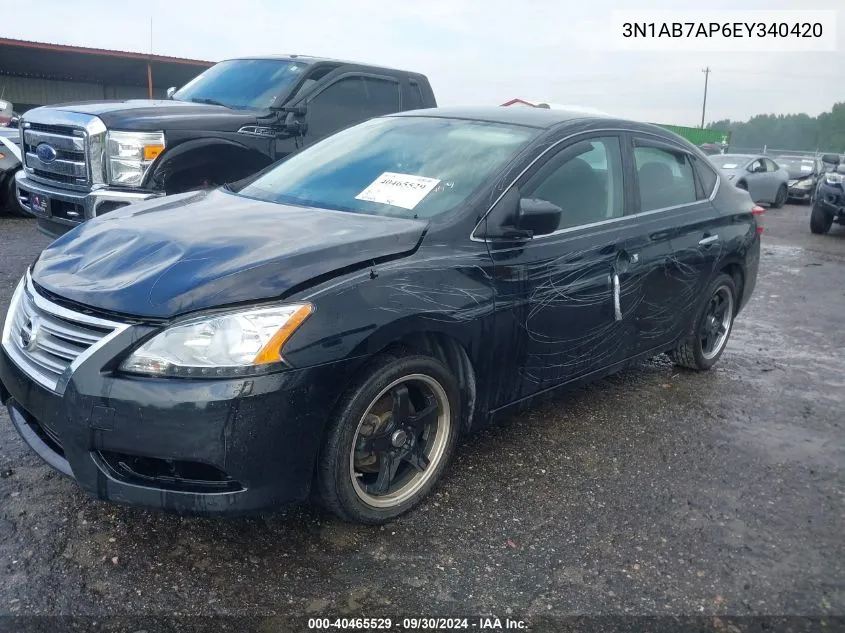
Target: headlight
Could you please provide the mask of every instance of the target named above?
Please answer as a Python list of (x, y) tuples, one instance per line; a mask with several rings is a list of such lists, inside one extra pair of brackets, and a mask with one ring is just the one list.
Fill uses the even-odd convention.
[(131, 132), (109, 131), (107, 135), (107, 151), (109, 180), (111, 184), (121, 186), (136, 187), (140, 186), (147, 171), (154, 160), (165, 148), (164, 132)]
[(812, 187), (814, 183), (813, 183), (812, 179), (805, 179), (798, 182), (797, 182), (796, 186), (799, 188), (804, 189), (808, 189)]
[(843, 175), (835, 172), (825, 174), (825, 182), (832, 185), (839, 184), (843, 182)]
[(121, 371), (144, 375), (189, 377), (226, 377), (252, 375), (278, 367), (282, 361), (281, 350), (284, 344), (313, 311), (311, 304), (296, 304), (269, 308), (259, 308), (196, 318), (176, 324), (159, 333), (132, 353), (120, 366)]

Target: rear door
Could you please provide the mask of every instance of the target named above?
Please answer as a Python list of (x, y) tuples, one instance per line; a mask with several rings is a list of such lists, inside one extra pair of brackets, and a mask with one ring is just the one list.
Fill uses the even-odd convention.
[(718, 177), (715, 171), (682, 146), (662, 137), (639, 134), (632, 136), (629, 150), (633, 155), (636, 172), (635, 186), (636, 200), (630, 211), (637, 217), (625, 249), (629, 256), (628, 275), (632, 276), (630, 283), (638, 286), (639, 301), (633, 310), (632, 320), (636, 333), (636, 343), (632, 353), (641, 354), (662, 349), (679, 338), (697, 309), (699, 299), (715, 263), (725, 246), (718, 229), (723, 221), (710, 201)]

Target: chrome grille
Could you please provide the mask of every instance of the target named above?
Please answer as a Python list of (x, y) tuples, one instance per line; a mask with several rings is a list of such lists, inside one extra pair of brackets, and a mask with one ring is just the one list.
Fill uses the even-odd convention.
[[(90, 168), (87, 149), (87, 135), (84, 129), (79, 127), (43, 124), (33, 122), (23, 129), (23, 151), (26, 166), (35, 174), (43, 178), (78, 185), (90, 185)], [(45, 162), (37, 155), (37, 148), (45, 143), (55, 151), (55, 158), (49, 162)]]
[(31, 378), (48, 389), (59, 393), (63, 391), (73, 370), (101, 345), (127, 327), (127, 325), (101, 319), (67, 309), (54, 303), (37, 293), (28, 274), (18, 287), (10, 305), (3, 331), (2, 345), (7, 354), (15, 364)]

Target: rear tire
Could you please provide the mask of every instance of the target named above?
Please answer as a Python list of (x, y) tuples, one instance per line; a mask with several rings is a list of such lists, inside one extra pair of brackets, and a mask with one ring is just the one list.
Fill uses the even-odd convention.
[(708, 370), (714, 366), (721, 356), (727, 344), (731, 331), (738, 301), (736, 284), (733, 278), (726, 274), (720, 274), (708, 287), (706, 294), (707, 300), (697, 316), (692, 336), (668, 354), (674, 363), (680, 366), (699, 371)]
[(774, 201), (771, 206), (774, 208), (781, 208), (786, 202), (788, 195), (788, 193), (786, 185), (781, 185), (778, 190)]
[(810, 216), (810, 228), (812, 233), (817, 234), (826, 234), (831, 228), (833, 221), (833, 216), (827, 214), (816, 204), (814, 204)]
[(369, 524), (381, 524), (392, 520), (415, 507), (431, 492), (444, 472), (454, 452), (461, 418), (460, 393), (457, 382), (447, 367), (429, 356), (389, 354), (376, 359), (343, 396), (331, 421), (318, 463), (315, 490), (316, 501), (343, 520)]

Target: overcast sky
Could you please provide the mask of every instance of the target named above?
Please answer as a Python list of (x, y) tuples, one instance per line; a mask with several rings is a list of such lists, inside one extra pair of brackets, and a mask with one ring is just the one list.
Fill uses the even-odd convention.
[(440, 105), (499, 104), (513, 97), (595, 107), (626, 118), (694, 126), (700, 123), (705, 65), (711, 68), (706, 120), (744, 119), (755, 114), (804, 112), (813, 115), (830, 108), (836, 100), (845, 101), (845, 9), (838, 11), (837, 52), (791, 53), (619, 52), (608, 43), (612, 9), (838, 9), (839, 0), (797, 0), (678, 2), (647, 0), (635, 3), (603, 0), (309, 0), (147, 0), (132, 4), (113, 0), (26, 0), (19, 10), (2, 12), (0, 36), (83, 46), (149, 52), (151, 19), (153, 53), (211, 60), (261, 53), (298, 53), (351, 59), (416, 70), (429, 76)]

